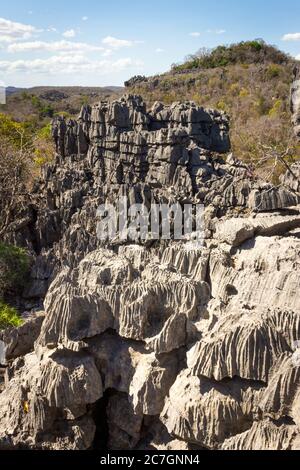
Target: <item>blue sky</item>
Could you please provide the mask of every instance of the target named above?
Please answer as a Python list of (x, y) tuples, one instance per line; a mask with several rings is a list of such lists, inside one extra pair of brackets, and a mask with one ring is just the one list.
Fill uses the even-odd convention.
[(159, 0), (130, 0), (98, 1), (94, 0), (64, 1), (52, 0), (46, 3), (39, 0), (2, 2), (0, 13), (0, 80), (7, 85), (21, 86), (54, 85), (78, 85), (91, 86), (122, 85), (125, 80), (136, 74), (150, 75), (167, 71), (172, 63), (181, 61), (187, 54), (193, 53), (201, 47), (212, 47), (248, 39), (261, 38), (300, 58), (300, 0), (247, 0)]

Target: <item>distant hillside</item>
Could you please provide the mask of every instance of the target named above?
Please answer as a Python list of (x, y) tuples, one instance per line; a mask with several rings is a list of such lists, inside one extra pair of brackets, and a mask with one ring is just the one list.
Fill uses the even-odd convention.
[(123, 93), (124, 89), (120, 87), (107, 87), (103, 88), (85, 87), (39, 87), (28, 89), (19, 89), (9, 86), (6, 90), (7, 98), (7, 103), (0, 106), (0, 134), (2, 161), (6, 157), (8, 162), (15, 162), (17, 166), (22, 160), (22, 170), (20, 174), (26, 187), (30, 187), (35, 177), (39, 175), (41, 166), (52, 161), (55, 154), (50, 123), (53, 117), (58, 114), (67, 117), (77, 118), (83, 104), (93, 104), (101, 100), (118, 98)]
[(24, 88), (18, 88), (10, 86), (11, 87), (6, 87), (6, 96), (12, 95), (13, 94), (24, 90)]
[(153, 77), (134, 77), (125, 84), (128, 91), (142, 95), (149, 105), (159, 101), (169, 104), (175, 101), (194, 100), (199, 106), (217, 108), (226, 112), (231, 117), (231, 138), (233, 151), (239, 157), (258, 166), (263, 167), (265, 177), (275, 180), (284, 168), (279, 157), (287, 153), (289, 159), (299, 159), (300, 150), (292, 135), (290, 120), (290, 88), (295, 60), (273, 46), (269, 46), (260, 40), (244, 42), (228, 46), (220, 46), (212, 51), (201, 50), (180, 64), (174, 64), (169, 72)]
[(6, 89), (7, 97), (7, 105), (0, 105), (0, 112), (9, 115), (18, 121), (28, 121), (39, 124), (44, 124), (57, 113), (63, 113), (70, 116), (75, 116), (79, 113), (80, 109), (83, 104), (92, 104), (100, 100), (117, 97), (125, 90), (121, 87), (48, 87), (36, 87), (28, 89), (9, 87)]

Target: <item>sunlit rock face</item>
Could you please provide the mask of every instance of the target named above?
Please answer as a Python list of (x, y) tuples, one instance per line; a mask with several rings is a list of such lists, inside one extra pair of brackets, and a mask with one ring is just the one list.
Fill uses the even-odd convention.
[(291, 94), (291, 109), (293, 116), (293, 123), (296, 136), (300, 139), (300, 66), (296, 66), (294, 70), (294, 81), (292, 85)]
[[(43, 311), (18, 328), (0, 334), (1, 365), (6, 366), (6, 378), (0, 398), (0, 449), (63, 449), (191, 449), (299, 449), (300, 349), (300, 227), (299, 180), (295, 171), (284, 176), (278, 188), (254, 178), (248, 167), (226, 152), (230, 150), (228, 118), (222, 113), (197, 107), (194, 103), (176, 103), (169, 107), (157, 102), (149, 112), (140, 97), (126, 96), (120, 100), (83, 108), (77, 122), (57, 118), (53, 123), (53, 135), (57, 151), (56, 161), (45, 168), (32, 196), (34, 203), (34, 217), (27, 228), (23, 226), (14, 236), (36, 254), (30, 282), (24, 295), (29, 305), (43, 302)], [(114, 203), (120, 196), (127, 196), (131, 204), (137, 202), (149, 207), (154, 203), (202, 203), (204, 207), (203, 246), (193, 245), (186, 241), (162, 240), (140, 242), (100, 241), (96, 234), (96, 208), (106, 201)]]

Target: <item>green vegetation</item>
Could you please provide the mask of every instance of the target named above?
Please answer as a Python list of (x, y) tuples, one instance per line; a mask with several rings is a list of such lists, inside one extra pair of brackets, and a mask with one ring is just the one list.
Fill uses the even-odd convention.
[(31, 138), (31, 133), (30, 126), (28, 122), (18, 122), (14, 120), (9, 116), (5, 115), (7, 114), (0, 113), (0, 136), (1, 140), (4, 139), (8, 140), (10, 144), (14, 147), (18, 149), (22, 146), (26, 145), (30, 142)]
[(279, 77), (281, 73), (281, 67), (276, 64), (270, 64), (267, 69), (266, 72), (267, 79), (271, 79)]
[[(0, 150), (0, 240), (4, 239), (14, 227), (16, 219), (24, 217), (23, 213), (28, 207), (29, 200), (28, 196), (35, 178), (39, 174), (41, 165), (52, 160), (54, 156), (54, 147), (51, 136), (51, 128), (50, 123), (38, 129), (34, 123), (29, 121), (18, 122), (8, 115), (0, 113), (0, 139), (1, 143)], [(20, 292), (24, 286), (24, 282), (28, 268), (28, 258), (25, 252), (18, 248), (8, 246), (0, 242), (0, 300), (13, 295), (18, 295), (18, 288)]]
[(30, 263), (29, 257), (24, 249), (14, 246), (2, 243), (0, 243), (0, 299), (7, 295), (16, 294), (20, 293), (26, 284), (26, 279), (29, 271)]
[[(33, 177), (37, 176), (41, 166), (48, 162), (51, 162), (54, 156), (54, 147), (51, 135), (50, 123), (52, 118), (58, 115), (62, 115), (68, 118), (76, 118), (83, 104), (90, 104), (111, 97), (115, 98), (121, 94), (122, 90), (118, 87), (106, 88), (78, 87), (39, 87), (17, 92), (7, 96), (7, 103), (0, 105), (0, 137), (2, 144), (5, 143), (4, 147), (6, 152), (19, 151), (26, 152), (27, 163), (30, 169), (27, 173)], [(27, 182), (31, 183), (32, 178)], [(8, 144), (11, 148), (7, 149)]]
[(276, 48), (275, 46), (267, 45), (262, 39), (257, 40), (247, 41), (229, 45), (221, 45), (211, 50), (207, 49), (201, 49), (194, 55), (189, 56), (183, 64), (174, 64), (172, 68), (174, 71), (178, 71), (194, 69), (209, 69), (219, 67), (225, 67), (229, 65), (244, 64), (244, 65), (253, 64), (264, 64), (269, 63), (282, 65), (290, 61), (289, 56)]
[(34, 122), (26, 121), (18, 122), (16, 121), (6, 114), (0, 113), (0, 139), (5, 142), (15, 151), (21, 151), (26, 153), (27, 163), (29, 166), (33, 167), (31, 172), (34, 176), (37, 174), (39, 167), (53, 159), (54, 153), (54, 147), (51, 135), (51, 124), (49, 122), (42, 127), (38, 127)]
[(0, 301), (0, 330), (2, 330), (9, 327), (16, 327), (20, 326), (23, 322), (16, 309)]
[(54, 114), (54, 107), (44, 101), (39, 97), (37, 95), (31, 94), (25, 91), (21, 93), (21, 96), (24, 102), (29, 101), (36, 112), (40, 120), (41, 119), (47, 117), (52, 118)]
[(21, 325), (22, 321), (16, 309), (7, 304), (7, 303), (4, 299), (21, 294), (22, 290), (26, 284), (26, 279), (28, 275), (30, 263), (28, 255), (23, 249), (10, 245), (0, 243), (0, 330), (11, 326), (16, 327)]
[(54, 152), (53, 142), (51, 134), (51, 124), (49, 123), (37, 131), (34, 141), (34, 145), (33, 160), (37, 166), (42, 166), (46, 163), (50, 162), (53, 158)]
[(38, 96), (34, 95), (33, 94), (30, 98), (33, 106), (37, 111), (39, 116), (39, 118), (47, 117), (52, 118), (54, 114), (54, 109), (50, 104), (44, 103)]

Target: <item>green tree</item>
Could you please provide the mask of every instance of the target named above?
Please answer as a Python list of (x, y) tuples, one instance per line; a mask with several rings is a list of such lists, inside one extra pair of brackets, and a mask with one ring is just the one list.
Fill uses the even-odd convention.
[(24, 249), (11, 245), (0, 242), (0, 298), (4, 298), (6, 295), (17, 294), (21, 293), (26, 284), (27, 277), (29, 272), (30, 262), (29, 256)]
[(22, 319), (15, 308), (12, 307), (1, 301), (0, 302), (0, 330), (2, 330), (9, 327), (16, 327), (20, 326), (23, 322)]

